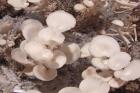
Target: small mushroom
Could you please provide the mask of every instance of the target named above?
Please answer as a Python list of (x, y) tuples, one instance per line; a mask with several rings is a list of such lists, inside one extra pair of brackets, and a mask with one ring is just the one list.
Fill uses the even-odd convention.
[(108, 65), (108, 59), (96, 58), (92, 58), (91, 63), (93, 66), (94, 66), (98, 69), (109, 69), (107, 63)]
[(80, 84), (79, 87), (82, 92), (87, 93), (108, 93), (110, 89), (110, 87), (108, 83), (100, 79), (100, 78), (95, 77), (93, 78), (84, 79)]
[(63, 52), (59, 50), (55, 50), (54, 52), (54, 56), (53, 59), (45, 63), (46, 66), (53, 69), (57, 69), (62, 67), (66, 62), (67, 60), (66, 56)]
[(62, 10), (59, 10), (54, 12), (49, 14), (46, 20), (47, 23), (49, 27), (51, 27), (57, 29), (61, 32), (64, 32), (71, 29), (75, 27), (76, 23), (76, 18), (75, 20), (74, 16), (69, 13), (66, 12)]
[(38, 36), (42, 43), (43, 42), (45, 44), (51, 40), (52, 41), (54, 41), (58, 43), (58, 44), (62, 44), (64, 42), (65, 38), (65, 36), (57, 30), (49, 27), (43, 29), (39, 32)]
[(93, 0), (83, 0), (83, 3), (88, 7), (93, 7), (94, 5), (94, 4)]
[(74, 6), (74, 10), (77, 12), (81, 11), (80, 12), (86, 9), (86, 8), (83, 4), (79, 3), (75, 5)]
[(91, 55), (89, 51), (89, 49), (90, 43), (86, 43), (81, 49), (81, 58), (88, 57)]
[(27, 43), (24, 47), (24, 49), (28, 55), (32, 58), (37, 61), (50, 61), (53, 57), (53, 52), (49, 49), (48, 49), (43, 45), (38, 42), (35, 41), (31, 41)]
[(50, 81), (54, 79), (57, 75), (57, 70), (55, 69), (46, 68), (45, 66), (41, 65), (37, 65), (33, 68), (33, 72), (35, 76), (36, 77), (41, 80), (44, 81)]
[(24, 65), (29, 64), (35, 64), (33, 63), (29, 60), (27, 58), (27, 54), (23, 52), (22, 52), (20, 48), (16, 48), (12, 50), (11, 53), (11, 58), (20, 63)]
[(62, 89), (57, 93), (82, 93), (80, 89), (76, 87), (66, 87)]
[(110, 82), (108, 82), (111, 87), (115, 88), (119, 88), (126, 83), (125, 82), (125, 81), (119, 79), (113, 78), (110, 80), (108, 81)]
[(94, 37), (92, 41), (91, 40), (90, 48), (89, 49), (91, 54), (96, 57), (109, 57), (118, 52), (120, 52), (120, 47), (117, 41), (113, 38), (109, 36), (103, 35), (99, 35), (95, 37)]
[(126, 67), (126, 65), (127, 67), (130, 62), (131, 58), (131, 57), (128, 53), (124, 52), (119, 52), (111, 56), (107, 64), (108, 65), (110, 69), (115, 70), (119, 70)]
[(123, 21), (119, 20), (115, 19), (117, 20), (113, 20), (112, 23), (113, 24), (117, 26), (123, 27), (124, 25)]
[(67, 58), (67, 64), (71, 64), (80, 58), (80, 53), (81, 55), (80, 51), (80, 48), (78, 44), (74, 43), (66, 45), (65, 44), (63, 45), (62, 46), (60, 50), (64, 52)]
[(8, 4), (12, 5), (16, 10), (22, 10), (20, 9), (25, 8), (30, 5), (29, 4), (27, 1), (28, 0), (7, 0)]
[(115, 72), (114, 75), (116, 78), (120, 78), (121, 80), (128, 81), (134, 80), (140, 78), (140, 60), (135, 60), (137, 59), (134, 60), (125, 68), (121, 70)]
[(28, 0), (28, 2), (33, 3), (37, 4), (35, 3), (39, 3), (43, 0)]
[(35, 37), (36, 35), (37, 37), (38, 32), (42, 29), (44, 28), (42, 24), (40, 24), (42, 23), (37, 20), (33, 19), (28, 19), (24, 21), (23, 22), (21, 25), (21, 30), (23, 35), (25, 39), (29, 40)]

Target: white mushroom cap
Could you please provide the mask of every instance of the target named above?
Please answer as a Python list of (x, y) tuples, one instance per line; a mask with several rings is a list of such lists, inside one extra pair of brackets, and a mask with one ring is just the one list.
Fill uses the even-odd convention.
[(28, 40), (23, 40), (20, 44), (19, 48), (20, 48), (22, 52), (25, 52), (24, 48), (25, 46), (28, 42)]
[(89, 49), (91, 54), (96, 57), (109, 57), (118, 52), (120, 52), (120, 47), (117, 41), (113, 38), (109, 36), (103, 35), (99, 35), (95, 37), (94, 37), (91, 43), (90, 48), (91, 49)]
[(84, 79), (91, 78), (95, 76), (96, 76), (97, 72), (96, 74), (96, 69), (93, 67), (91, 66), (89, 67), (85, 70), (82, 72), (82, 78)]
[(109, 69), (107, 64), (108, 62), (108, 60), (107, 59), (97, 58), (92, 58), (91, 63), (91, 64), (97, 68), (98, 69)]
[(39, 61), (50, 61), (53, 57), (53, 52), (49, 49), (48, 49), (43, 45), (38, 42), (34, 41), (31, 41), (27, 43), (24, 47), (24, 49), (28, 55), (34, 59), (34, 60)]
[(119, 52), (111, 56), (107, 64), (108, 65), (110, 69), (115, 70), (119, 70), (127, 66), (128, 66), (129, 62), (130, 64), (131, 57), (128, 53), (124, 52)]
[(78, 12), (78, 11), (82, 11), (86, 9), (86, 8), (83, 4), (79, 3), (75, 5), (74, 6), (74, 10)]
[(81, 58), (88, 57), (91, 55), (89, 51), (89, 49), (90, 43), (86, 43), (81, 49)]
[(75, 27), (76, 23), (76, 18), (75, 20), (74, 16), (69, 13), (66, 12), (62, 10), (59, 10), (54, 12), (49, 14), (46, 20), (47, 23), (49, 27), (51, 27), (57, 29), (61, 32), (64, 32), (71, 29)]
[(39, 79), (43, 81), (49, 81), (54, 79), (57, 75), (57, 70), (55, 69), (51, 69), (44, 67), (46, 66), (41, 65), (37, 65), (33, 68), (33, 72), (35, 76)]
[(114, 20), (113, 19), (112, 24), (122, 27), (124, 26), (124, 25), (123, 21), (119, 20)]
[(80, 48), (78, 44), (74, 43), (67, 45), (63, 45), (61, 48), (61, 49), (65, 54), (67, 58), (67, 64), (72, 64), (73, 63), (80, 58), (80, 54), (81, 54), (80, 52)]
[(42, 93), (40, 91), (33, 89), (35, 90), (29, 90), (22, 93)]
[(41, 41), (41, 42), (46, 43), (50, 41), (50, 40), (53, 41), (58, 42), (56, 43), (62, 44), (64, 42), (65, 38), (65, 36), (57, 30), (49, 27), (43, 29), (39, 32), (38, 36)]
[(43, 25), (41, 24), (42, 23), (37, 20), (33, 19), (28, 19), (24, 21), (21, 26), (21, 30), (23, 35), (25, 39), (29, 40), (35, 37), (35, 35), (36, 37), (38, 33), (42, 28), (43, 30)]
[(28, 2), (33, 3), (38, 3), (42, 1), (43, 0), (28, 0)]
[(94, 5), (94, 4), (93, 0), (83, 0), (83, 3), (88, 7), (93, 7)]
[(11, 55), (12, 59), (13, 59), (18, 62), (24, 65), (27, 64), (34, 64), (32, 62), (27, 59), (27, 54), (23, 52), (22, 52), (20, 48), (16, 48), (11, 51)]
[(114, 74), (114, 76), (121, 79), (121, 80), (128, 81), (134, 80), (140, 78), (140, 60), (133, 60), (124, 70), (116, 71)]
[(19, 9), (25, 8), (30, 5), (29, 4), (27, 1), (28, 0), (7, 0), (8, 4), (12, 5), (16, 10), (21, 10)]
[(62, 89), (57, 93), (82, 93), (80, 89), (75, 87), (66, 87)]
[(63, 52), (59, 50), (55, 50), (54, 52), (54, 56), (53, 59), (45, 63), (46, 66), (53, 69), (57, 69), (63, 67), (67, 60), (66, 56)]
[(108, 81), (110, 82), (108, 82), (111, 87), (115, 88), (119, 88), (126, 83), (125, 82), (125, 81), (119, 79), (113, 78), (110, 80)]
[(110, 87), (108, 83), (101, 80), (101, 79), (95, 77), (93, 78), (89, 78), (82, 81), (79, 86), (80, 90), (85, 93), (108, 93), (110, 89)]

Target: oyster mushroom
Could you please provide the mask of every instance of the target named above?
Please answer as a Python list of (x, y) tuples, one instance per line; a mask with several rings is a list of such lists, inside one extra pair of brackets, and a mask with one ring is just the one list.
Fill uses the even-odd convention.
[(41, 80), (44, 81), (49, 81), (54, 79), (57, 75), (57, 70), (55, 69), (46, 68), (45, 66), (41, 65), (37, 65), (33, 68), (33, 72), (35, 76), (36, 77)]
[(112, 23), (113, 24), (117, 26), (123, 27), (124, 25), (123, 21), (119, 20), (115, 19), (117, 20), (113, 20)]
[(89, 51), (89, 49), (90, 43), (86, 43), (81, 49), (81, 58), (88, 57), (91, 55)]
[(76, 23), (76, 18), (75, 20), (74, 16), (69, 13), (66, 12), (62, 10), (57, 10), (59, 11), (56, 11), (52, 13), (49, 14), (46, 20), (48, 26), (52, 28), (54, 28), (60, 31), (60, 32), (64, 32), (71, 29), (75, 27)]
[(130, 62), (131, 58), (131, 57), (128, 53), (124, 52), (119, 52), (111, 56), (107, 64), (108, 65), (110, 69), (115, 70), (119, 70), (126, 67), (126, 65), (127, 67)]
[(37, 37), (38, 32), (42, 29), (44, 28), (42, 24), (42, 23), (37, 20), (33, 19), (28, 19), (24, 21), (23, 22), (21, 25), (21, 30), (23, 35), (25, 39), (29, 40), (35, 37), (36, 35)]
[(118, 52), (120, 52), (120, 47), (117, 41), (113, 38), (109, 36), (103, 35), (99, 35), (95, 37), (94, 37), (92, 41), (91, 40), (90, 48), (89, 49), (91, 54), (96, 57), (109, 57)]
[(93, 0), (83, 0), (83, 3), (88, 7), (93, 7), (94, 5), (94, 4)]
[(140, 78), (140, 60), (135, 60), (137, 59), (134, 60), (125, 68), (121, 70), (115, 72), (114, 75), (116, 77), (122, 79), (120, 80), (129, 81), (134, 80)]
[(93, 78), (84, 79), (80, 84), (79, 87), (82, 92), (87, 93), (108, 93), (110, 89), (110, 87), (108, 83), (100, 79), (100, 78), (95, 77)]
[(62, 89), (57, 93), (82, 93), (80, 89), (75, 87), (66, 87)]

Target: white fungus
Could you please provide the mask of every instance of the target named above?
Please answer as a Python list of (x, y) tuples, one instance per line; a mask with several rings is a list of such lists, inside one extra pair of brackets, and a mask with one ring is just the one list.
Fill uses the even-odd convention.
[(65, 37), (61, 32), (60, 34), (59, 30), (48, 27), (43, 29), (39, 32), (38, 36), (41, 42), (45, 43), (44, 44), (50, 41), (51, 40), (52, 40), (60, 44), (62, 44), (64, 42), (65, 38)]
[(23, 35), (25, 39), (29, 40), (35, 37), (36, 35), (37, 37), (37, 35), (39, 31), (39, 30), (43, 29), (43, 25), (41, 24), (42, 23), (37, 20), (33, 19), (28, 19), (24, 21), (23, 22), (21, 26), (22, 35)]
[(115, 19), (117, 20), (113, 20), (112, 23), (113, 24), (118, 26), (123, 27), (124, 25), (123, 21), (119, 20)]
[(79, 87), (83, 93), (108, 93), (110, 89), (110, 87), (108, 83), (98, 78), (94, 77), (95, 78), (91, 78), (85, 79), (82, 81), (81, 82), (79, 86)]
[(43, 81), (49, 81), (54, 79), (57, 75), (57, 70), (55, 69), (51, 69), (44, 67), (46, 66), (41, 65), (37, 65), (33, 68), (33, 72), (35, 76), (39, 79)]
[(8, 4), (12, 5), (16, 10), (22, 10), (20, 9), (25, 8), (30, 5), (29, 4), (27, 1), (28, 0), (8, 0), (8, 2), (7, 0)]
[(67, 59), (65, 55), (62, 51), (58, 50), (56, 50), (54, 51), (54, 55), (53, 59), (45, 63), (47, 67), (51, 68), (56, 69), (60, 68), (66, 63)]
[(115, 88), (119, 88), (126, 83), (125, 82), (125, 81), (119, 79), (113, 78), (108, 81), (110, 82), (108, 82), (111, 87)]
[(120, 47), (117, 41), (113, 38), (109, 36), (103, 35), (99, 35), (95, 37), (94, 37), (92, 41), (91, 42), (90, 49), (89, 49), (91, 54), (96, 57), (109, 57), (116, 53), (120, 51)]
[(119, 71), (116, 71), (114, 74), (114, 76), (121, 79), (121, 80), (128, 81), (134, 80), (140, 78), (140, 60), (133, 60), (126, 68)]
[(49, 14), (46, 20), (48, 26), (56, 29), (60, 31), (60, 32), (64, 32), (71, 29), (75, 27), (76, 23), (76, 18), (75, 20), (74, 16), (69, 13), (66, 12), (62, 10), (57, 10), (59, 11), (56, 11), (52, 13)]
[(6, 44), (6, 40), (1, 38), (0, 39), (0, 46), (2, 46)]
[(86, 43), (81, 49), (81, 58), (88, 57), (91, 55), (89, 51), (89, 49), (90, 43)]
[(66, 87), (62, 89), (57, 93), (82, 93), (80, 89), (75, 87)]
[(108, 65), (108, 60), (107, 59), (97, 58), (92, 58), (91, 63), (91, 64), (97, 68), (98, 69), (109, 69), (107, 63)]
[(74, 6), (74, 10), (78, 12), (81, 11), (85, 10), (86, 8), (83, 4), (79, 3), (75, 5)]
[(128, 66), (129, 62), (130, 64), (131, 57), (128, 53), (124, 52), (119, 52), (111, 56), (107, 64), (108, 65), (110, 69), (115, 70), (119, 70), (127, 66)]
[(38, 3), (42, 1), (43, 0), (28, 0), (28, 2), (33, 3)]
[(88, 7), (93, 7), (94, 5), (94, 4), (93, 0), (83, 0), (83, 3)]

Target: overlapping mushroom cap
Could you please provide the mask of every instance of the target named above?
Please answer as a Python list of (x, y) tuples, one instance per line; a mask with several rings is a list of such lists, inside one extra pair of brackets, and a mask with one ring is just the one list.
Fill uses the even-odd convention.
[(75, 87), (66, 87), (62, 89), (57, 93), (82, 93), (80, 89)]

